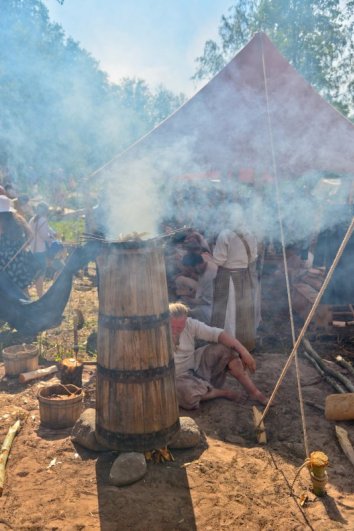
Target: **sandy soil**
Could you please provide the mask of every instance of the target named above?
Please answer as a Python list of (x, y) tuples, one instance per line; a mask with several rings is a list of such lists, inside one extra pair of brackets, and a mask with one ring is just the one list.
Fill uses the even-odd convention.
[[(0, 502), (0, 530), (145, 530), (252, 530), (321, 530), (354, 529), (353, 469), (336, 442), (333, 423), (326, 421), (321, 410), (305, 404), (309, 449), (324, 451), (329, 457), (327, 497), (319, 499), (312, 494), (307, 470), (303, 469), (296, 480), (292, 491), (291, 485), (305, 457), (294, 366), (290, 369), (277, 395), (275, 405), (265, 420), (269, 443), (262, 447), (257, 444), (253, 424), (251, 401), (239, 404), (220, 399), (207, 403), (191, 414), (181, 410), (181, 415), (190, 414), (202, 430), (204, 439), (195, 449), (174, 451), (174, 463), (148, 464), (148, 472), (143, 480), (131, 486), (120, 488), (111, 486), (108, 481), (109, 470), (116, 456), (114, 452), (98, 454), (73, 445), (70, 439), (70, 429), (51, 430), (40, 427), (37, 393), (40, 386), (58, 381), (55, 377), (21, 386), (16, 380), (4, 378), (4, 367), (0, 362), (0, 444), (16, 417), (23, 418), (22, 429), (15, 439), (8, 463), (4, 492)], [(255, 379), (265, 393), (271, 392), (289, 353), (290, 341), (281, 311), (270, 314), (266, 312), (259, 349), (255, 354), (258, 368)], [(84, 311), (87, 325), (81, 333), (82, 349), (87, 336), (94, 326), (97, 303), (96, 289), (81, 291), (77, 284), (66, 312), (66, 319), (61, 327), (46, 333), (42, 338), (43, 355), (51, 360), (63, 345), (70, 351), (70, 314), (79, 305)], [(305, 359), (300, 361), (304, 399), (323, 407), (325, 398), (332, 390)], [(317, 340), (313, 344), (318, 351), (330, 358), (339, 352), (354, 355), (353, 342), (339, 343), (332, 338), (325, 342)], [(86, 366), (84, 374), (86, 407), (94, 407), (94, 369)], [(342, 422), (351, 439), (354, 444), (354, 424)], [(308, 502), (301, 508), (300, 497), (307, 494)], [(5, 331), (0, 340), (8, 342), (11, 334)], [(264, 296), (264, 304), (269, 308), (270, 297)], [(228, 385), (237, 390), (237, 384), (229, 379)]]

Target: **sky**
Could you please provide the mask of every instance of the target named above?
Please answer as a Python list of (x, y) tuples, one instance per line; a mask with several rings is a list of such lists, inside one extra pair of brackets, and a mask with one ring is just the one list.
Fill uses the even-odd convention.
[(111, 81), (117, 83), (124, 77), (136, 77), (145, 79), (152, 89), (160, 84), (177, 93), (183, 92), (190, 97), (204, 82), (197, 84), (190, 79), (196, 70), (195, 59), (203, 54), (204, 43), (209, 39), (217, 39), (221, 16), (227, 13), (229, 7), (233, 4), (232, 0), (86, 0), (65, 0), (63, 6), (56, 0), (44, 0), (52, 22), (58, 22), (64, 30), (66, 35), (77, 41), (98, 60), (102, 69), (107, 72)]

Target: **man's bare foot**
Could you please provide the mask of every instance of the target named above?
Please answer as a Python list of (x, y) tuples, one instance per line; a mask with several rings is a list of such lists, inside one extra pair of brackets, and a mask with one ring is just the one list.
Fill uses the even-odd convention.
[(237, 402), (242, 402), (243, 397), (242, 393), (234, 391), (227, 389), (225, 389), (223, 390), (224, 394), (224, 398)]
[(259, 390), (254, 393), (250, 394), (250, 398), (256, 401), (265, 406), (267, 405), (268, 401), (267, 397), (260, 391)]

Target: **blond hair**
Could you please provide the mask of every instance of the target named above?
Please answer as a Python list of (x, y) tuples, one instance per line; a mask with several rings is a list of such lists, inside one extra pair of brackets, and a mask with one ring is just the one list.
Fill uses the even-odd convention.
[(170, 317), (175, 318), (181, 317), (188, 316), (188, 313), (189, 309), (185, 304), (178, 302), (173, 303), (169, 304), (169, 307)]

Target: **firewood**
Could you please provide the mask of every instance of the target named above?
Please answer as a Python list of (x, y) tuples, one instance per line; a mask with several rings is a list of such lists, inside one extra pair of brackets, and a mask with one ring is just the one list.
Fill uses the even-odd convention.
[(54, 373), (58, 371), (58, 369), (56, 365), (55, 365), (41, 369), (37, 369), (37, 370), (19, 374), (19, 382), (22, 383), (26, 383), (32, 380), (44, 377)]
[(346, 328), (348, 326), (353, 326), (354, 322), (354, 321), (332, 321), (332, 326), (334, 326), (336, 328)]
[(322, 406), (314, 402), (309, 400), (305, 400), (305, 403), (310, 406), (322, 412), (322, 414), (325, 410), (326, 409)]
[(338, 380), (346, 387), (349, 392), (354, 392), (354, 386), (350, 380), (346, 377), (336, 371), (332, 368), (326, 367), (322, 359), (314, 349), (308, 339), (304, 338), (303, 343), (306, 349), (307, 353), (311, 355), (324, 372)]
[(354, 367), (341, 356), (339, 354), (336, 358), (336, 362), (340, 365), (344, 367), (350, 374), (354, 375)]
[(347, 431), (343, 428), (339, 426), (336, 425), (335, 428), (336, 435), (338, 439), (340, 445), (344, 453), (354, 467), (354, 451), (352, 446), (349, 440)]
[(344, 393), (346, 392), (344, 388), (335, 379), (331, 377), (327, 374), (326, 373), (315, 360), (307, 351), (303, 351), (303, 355), (316, 369), (319, 373), (336, 391), (340, 393)]
[(5, 477), (6, 465), (9, 453), (15, 436), (20, 429), (21, 425), (18, 419), (9, 429), (2, 446), (0, 454), (0, 497), (2, 496)]

